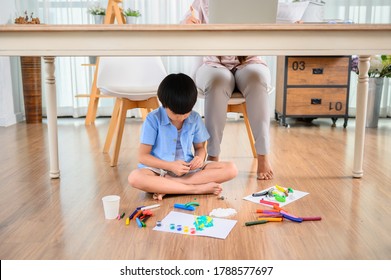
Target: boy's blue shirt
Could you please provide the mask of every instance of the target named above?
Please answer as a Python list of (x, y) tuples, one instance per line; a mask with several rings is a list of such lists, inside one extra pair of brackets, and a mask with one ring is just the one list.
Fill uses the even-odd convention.
[[(151, 145), (152, 147), (151, 154), (160, 159), (167, 161), (174, 161), (175, 159), (176, 145), (178, 134), (177, 128), (172, 124), (165, 110), (162, 106), (147, 115), (146, 119), (142, 126), (140, 141), (142, 144)], [(184, 158), (186, 162), (190, 162), (193, 158), (193, 143), (202, 143), (209, 139), (209, 134), (200, 115), (196, 111), (191, 111), (190, 115), (184, 122), (182, 127), (180, 140), (184, 154)], [(145, 167), (145, 165), (139, 163), (138, 167), (140, 168)]]

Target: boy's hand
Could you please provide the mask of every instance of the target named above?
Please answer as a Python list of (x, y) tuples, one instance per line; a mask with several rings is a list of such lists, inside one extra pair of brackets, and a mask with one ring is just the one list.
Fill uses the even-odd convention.
[(171, 171), (178, 176), (181, 176), (188, 173), (190, 170), (189, 162), (188, 164), (187, 162), (180, 160), (178, 160), (171, 163), (171, 165), (170, 171)]
[(198, 156), (195, 156), (191, 162), (190, 160), (190, 170), (194, 170), (202, 167), (204, 163), (202, 159)]

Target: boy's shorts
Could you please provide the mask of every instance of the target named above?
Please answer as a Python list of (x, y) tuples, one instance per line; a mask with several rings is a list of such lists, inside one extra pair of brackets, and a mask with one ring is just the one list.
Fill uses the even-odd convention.
[(204, 165), (200, 168), (192, 170), (191, 170), (187, 173), (180, 176), (179, 176), (174, 173), (173, 172), (158, 168), (151, 167), (147, 166), (143, 167), (144, 168), (152, 171), (158, 175), (162, 177), (163, 177), (168, 174), (169, 176), (174, 177), (181, 177), (186, 176), (186, 175), (195, 173), (204, 169), (206, 165), (210, 163), (212, 161), (205, 161)]

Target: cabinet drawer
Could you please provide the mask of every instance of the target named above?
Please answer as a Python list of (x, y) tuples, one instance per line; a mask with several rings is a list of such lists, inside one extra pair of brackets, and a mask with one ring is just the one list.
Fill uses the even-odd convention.
[(314, 116), (318, 115), (323, 116), (328, 116), (345, 115), (347, 112), (347, 88), (287, 88), (286, 109), (286, 115), (309, 115)]
[(288, 57), (286, 62), (287, 78), (287, 86), (310, 85), (347, 85), (349, 80), (349, 72), (350, 57)]

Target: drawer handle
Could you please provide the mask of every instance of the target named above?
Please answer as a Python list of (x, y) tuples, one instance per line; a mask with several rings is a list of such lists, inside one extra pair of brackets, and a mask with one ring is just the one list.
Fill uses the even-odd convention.
[(320, 105), (322, 103), (322, 99), (318, 98), (315, 98), (311, 99), (311, 104), (314, 105)]
[(319, 75), (323, 74), (323, 68), (314, 68), (313, 67), (312, 72), (314, 75)]

